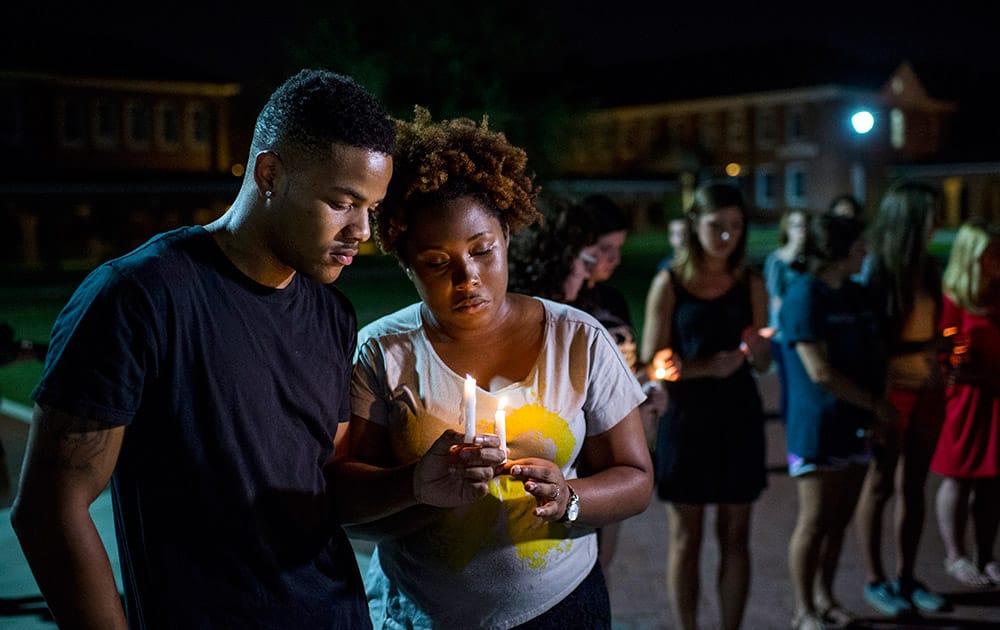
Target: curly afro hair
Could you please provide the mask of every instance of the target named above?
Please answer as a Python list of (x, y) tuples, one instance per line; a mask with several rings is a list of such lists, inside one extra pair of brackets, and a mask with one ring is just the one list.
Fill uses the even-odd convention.
[(526, 167), (527, 157), (524, 150), (509, 143), (504, 134), (490, 129), (486, 116), (480, 124), (464, 117), (434, 123), (427, 108), (416, 106), (414, 122), (396, 120), (397, 136), (393, 175), (385, 198), (375, 215), (375, 239), (382, 251), (400, 258), (410, 222), (417, 213), (434, 208), (449, 200), (467, 196), (473, 197), (494, 213), (502, 225), (513, 233), (541, 218), (533, 202), (539, 191)]
[(527, 227), (511, 240), (508, 258), (510, 291), (551, 299), (557, 301), (564, 301), (563, 286), (565, 280), (572, 273), (575, 261), (582, 249), (596, 242), (600, 228), (595, 224), (582, 204), (566, 197), (553, 195), (544, 195), (539, 199), (543, 220)]

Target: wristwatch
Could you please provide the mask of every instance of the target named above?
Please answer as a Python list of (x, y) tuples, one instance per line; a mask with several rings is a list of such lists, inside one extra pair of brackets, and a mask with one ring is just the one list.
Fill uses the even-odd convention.
[(579, 497), (572, 487), (567, 484), (567, 488), (569, 491), (569, 497), (565, 513), (559, 520), (558, 522), (565, 523), (572, 523), (576, 521), (579, 515), (580, 507), (579, 503), (580, 501)]

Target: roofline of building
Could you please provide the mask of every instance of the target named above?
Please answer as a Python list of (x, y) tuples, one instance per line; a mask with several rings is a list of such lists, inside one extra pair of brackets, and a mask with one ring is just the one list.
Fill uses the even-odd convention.
[(223, 83), (163, 80), (106, 78), (98, 77), (73, 77), (54, 74), (10, 71), (0, 71), (0, 80), (9, 80), (30, 81), (77, 88), (90, 88), (125, 91), (140, 91), (150, 93), (177, 95), (189, 95), (213, 97), (233, 97), (242, 91), (239, 83)]
[(890, 165), (888, 169), (891, 174), (895, 175), (915, 177), (952, 176), (965, 175), (995, 175), (1000, 176), (1000, 162), (993, 161), (989, 162), (963, 162), (932, 164), (908, 165)]
[(78, 182), (59, 182), (53, 181), (31, 182), (0, 183), (0, 195), (64, 195), (87, 194), (161, 194), (178, 193), (182, 194), (193, 193), (237, 193), (243, 181), (232, 176), (221, 175), (211, 179), (199, 179), (195, 178), (165, 181), (150, 180), (95, 182), (84, 181)]
[[(585, 114), (589, 118), (600, 118), (606, 116), (620, 117), (680, 114), (710, 110), (724, 110), (736, 107), (745, 107), (794, 104), (798, 101), (805, 103), (842, 100), (855, 101), (860, 105), (867, 103), (874, 104), (886, 101), (881, 91), (848, 87), (836, 84), (828, 84), (809, 87), (744, 93), (735, 95), (688, 99), (649, 104), (620, 106), (595, 110)], [(932, 107), (947, 110), (955, 109), (949, 102), (927, 97), (926, 103)]]

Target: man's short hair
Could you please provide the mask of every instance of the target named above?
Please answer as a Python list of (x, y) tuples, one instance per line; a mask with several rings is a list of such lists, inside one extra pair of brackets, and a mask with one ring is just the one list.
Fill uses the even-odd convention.
[(348, 76), (325, 70), (304, 69), (290, 78), (273, 92), (257, 118), (252, 146), (254, 153), (267, 149), (291, 152), (300, 151), (309, 154), (327, 154), (333, 142), (391, 155), (395, 148), (395, 124), (381, 105), (361, 86)]

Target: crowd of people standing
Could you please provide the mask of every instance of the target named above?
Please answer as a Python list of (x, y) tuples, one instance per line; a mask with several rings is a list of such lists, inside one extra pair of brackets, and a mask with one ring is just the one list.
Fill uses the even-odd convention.
[[(971, 222), (961, 228), (943, 275), (928, 247), (941, 218), (938, 191), (909, 181), (890, 187), (866, 231), (861, 204), (839, 199), (823, 213), (791, 212), (783, 219), (781, 248), (760, 267), (748, 258), (751, 207), (732, 181), (704, 181), (675, 225), (671, 256), (653, 270), (640, 335), (623, 294), (610, 283), (628, 235), (628, 216), (609, 197), (544, 196), (529, 167), (527, 154), (484, 120), (436, 119), (419, 105), (410, 120), (394, 119), (352, 78), (326, 71), (303, 70), (273, 92), (257, 120), (243, 184), (230, 209), (210, 224), (177, 228), (94, 270), (75, 292), (53, 328), (12, 520), (30, 566), (58, 623), (102, 628), (351, 627), (611, 628), (606, 572), (614, 559), (618, 525), (660, 499), (669, 531), (665, 584), (678, 628), (696, 628), (706, 522), (714, 512), (720, 626), (739, 628), (750, 592), (752, 507), (767, 487), (763, 404), (755, 374), (779, 370), (790, 474), (797, 484), (798, 513), (787, 556), (796, 603), (791, 626), (807, 630), (849, 624), (855, 615), (838, 602), (833, 587), (847, 526), (854, 514), (868, 578), (863, 597), (887, 616), (947, 606), (915, 573), (929, 469), (945, 477), (935, 505), (946, 548), (943, 569), (967, 586), (986, 586), (1000, 581), (1000, 566), (992, 555), (1000, 513), (1000, 382), (1000, 238), (994, 227)], [(419, 300), (359, 328), (352, 304), (333, 284), (371, 236), (413, 283)], [(88, 508), (110, 482), (126, 593), (121, 597)], [(881, 553), (883, 511), (894, 494), (896, 565), (887, 571)], [(375, 541), (371, 564), (361, 576), (348, 536)], [(976, 554), (968, 555), (963, 535), (971, 517)]]

